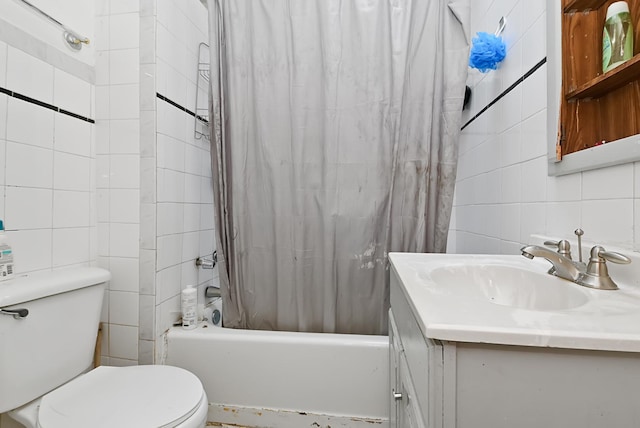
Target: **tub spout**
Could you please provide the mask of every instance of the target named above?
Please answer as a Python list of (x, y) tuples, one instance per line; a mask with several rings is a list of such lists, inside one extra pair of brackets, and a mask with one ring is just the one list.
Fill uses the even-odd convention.
[(543, 257), (552, 264), (555, 270), (554, 274), (559, 277), (575, 282), (576, 282), (583, 272), (579, 268), (572, 260), (554, 251), (540, 246), (530, 245), (531, 246), (526, 246), (521, 249), (522, 255), (530, 259), (537, 257)]

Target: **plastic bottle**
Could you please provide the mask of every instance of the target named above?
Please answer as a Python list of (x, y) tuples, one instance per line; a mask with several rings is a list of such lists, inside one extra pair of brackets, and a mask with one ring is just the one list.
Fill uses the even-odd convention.
[(618, 1), (610, 5), (607, 10), (605, 23), (603, 31), (603, 72), (606, 72), (622, 64), (633, 56), (633, 26), (629, 11), (629, 7), (626, 1)]
[(192, 285), (188, 285), (181, 293), (182, 324), (183, 329), (191, 330), (196, 328), (197, 324), (197, 289)]
[(12, 278), (14, 274), (14, 268), (13, 253), (4, 229), (4, 224), (2, 220), (0, 220), (0, 281), (6, 280)]

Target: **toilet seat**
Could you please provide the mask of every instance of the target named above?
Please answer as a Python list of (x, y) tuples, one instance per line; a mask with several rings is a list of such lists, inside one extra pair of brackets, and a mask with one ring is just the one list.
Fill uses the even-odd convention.
[(42, 397), (38, 414), (38, 428), (124, 428), (128, 427), (135, 428), (173, 428), (185, 421), (199, 409), (204, 395), (202, 384), (196, 376), (186, 370), (170, 366), (150, 366), (114, 367), (99, 367), (73, 380)]

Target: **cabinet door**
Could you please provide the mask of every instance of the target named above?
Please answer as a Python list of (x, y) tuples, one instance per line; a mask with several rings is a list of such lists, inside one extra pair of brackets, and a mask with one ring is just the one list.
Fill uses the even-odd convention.
[(397, 418), (399, 413), (400, 401), (395, 394), (401, 394), (400, 371), (399, 363), (402, 350), (402, 346), (398, 335), (397, 328), (393, 314), (390, 310), (389, 313), (389, 383), (390, 387), (389, 396), (389, 408), (390, 412), (389, 428), (397, 428), (402, 426), (398, 424)]
[(398, 428), (427, 428), (422, 419), (422, 413), (420, 409), (420, 404), (417, 398), (405, 357), (401, 353), (399, 366), (400, 382), (400, 388), (401, 398), (397, 401), (399, 405), (397, 409), (398, 413), (397, 418), (398, 424)]

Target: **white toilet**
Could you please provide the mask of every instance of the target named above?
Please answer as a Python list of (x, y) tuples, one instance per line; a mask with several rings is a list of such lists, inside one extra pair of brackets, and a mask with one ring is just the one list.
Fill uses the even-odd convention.
[(208, 407), (208, 401), (202, 385), (197, 377), (184, 369), (168, 366), (99, 367), (88, 372), (92, 361), (105, 284), (110, 278), (109, 272), (98, 268), (74, 268), (24, 276), (0, 283), (0, 413), (9, 412), (9, 416), (29, 428), (200, 428), (205, 426)]

